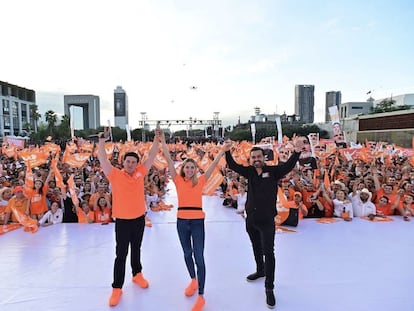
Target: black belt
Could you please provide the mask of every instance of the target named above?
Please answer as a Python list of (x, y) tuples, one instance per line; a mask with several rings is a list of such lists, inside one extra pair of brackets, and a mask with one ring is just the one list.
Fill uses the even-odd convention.
[(202, 207), (178, 207), (178, 210), (202, 210)]

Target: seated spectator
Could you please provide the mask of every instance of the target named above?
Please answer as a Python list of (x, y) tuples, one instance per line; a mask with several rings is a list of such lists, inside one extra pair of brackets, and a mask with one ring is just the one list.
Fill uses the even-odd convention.
[(352, 204), (347, 195), (345, 191), (341, 189), (338, 189), (335, 194), (335, 199), (332, 200), (328, 194), (328, 193), (324, 192), (324, 197), (326, 201), (332, 204), (333, 204), (334, 208), (333, 214), (335, 217), (339, 217), (344, 219), (346, 221), (352, 221), (353, 217), (353, 209)]
[(107, 198), (103, 196), (98, 198), (97, 198), (95, 202), (94, 202), (95, 222), (102, 223), (107, 223), (112, 221), (111, 214), (111, 206), (110, 202), (106, 199)]
[(8, 202), (5, 212), (4, 220), (3, 224), (7, 224), (9, 221), (11, 216), (11, 221), (15, 223), (19, 222), (18, 221), (18, 220), (12, 211), (12, 207), (24, 214), (28, 216), (30, 215), (29, 206), (29, 202), (28, 198), (24, 195), (23, 188), (22, 186), (16, 186), (13, 190), (14, 195)]
[(325, 208), (323, 204), (320, 200), (318, 193), (315, 193), (309, 197), (310, 203), (307, 207), (308, 212), (305, 218), (320, 218), (325, 217)]
[(296, 191), (293, 196), (293, 200), (289, 200), (283, 205), (282, 203), (282, 207), (287, 208), (294, 208), (298, 209), (299, 213), (299, 219), (302, 219), (308, 215), (308, 211), (306, 207), (303, 202), (301, 193)]
[(78, 223), (93, 223), (95, 220), (95, 215), (93, 211), (89, 209), (89, 202), (87, 201), (81, 201), (80, 206), (81, 207), (76, 207), (76, 210), (78, 218)]
[(55, 224), (62, 223), (63, 219), (63, 212), (61, 208), (59, 207), (59, 203), (55, 202), (54, 201), (51, 205), (51, 209), (43, 215), (43, 217), (38, 221), (39, 226), (43, 226), (43, 227)]
[(371, 202), (371, 198), (372, 194), (371, 193), (368, 189), (364, 188), (362, 190), (358, 191), (354, 191), (352, 198), (352, 204), (354, 216), (359, 217), (366, 216), (370, 217), (375, 216), (376, 212), (376, 208), (374, 204)]
[(403, 217), (404, 221), (409, 221), (410, 217), (414, 216), (414, 208), (413, 204), (414, 200), (414, 196), (410, 194), (406, 194), (403, 189), (399, 189), (398, 193), (397, 194), (397, 199), (392, 208), (396, 208)]
[(111, 196), (109, 192), (107, 190), (107, 186), (104, 182), (100, 182), (102, 183), (99, 183), (97, 188), (97, 192), (93, 193), (90, 198), (89, 201), (90, 210), (91, 209), (93, 209), (93, 206), (95, 199), (100, 197), (103, 196), (110, 202), (112, 202)]
[(389, 197), (385, 195), (383, 195), (378, 199), (378, 203), (375, 204), (376, 208), (376, 214), (381, 216), (385, 216), (394, 215), (395, 209), (394, 205), (392, 204), (391, 203)]
[(0, 224), (3, 224), (4, 222), (5, 217), (6, 213), (6, 208), (8, 204), (8, 202), (12, 196), (13, 194), (12, 189), (8, 187), (3, 187), (0, 191)]
[(244, 214), (245, 210), (245, 207), (247, 199), (247, 185), (245, 184), (239, 183), (238, 187), (238, 191), (237, 193), (232, 195), (232, 200), (236, 202), (237, 213), (240, 214)]
[(63, 222), (66, 223), (78, 223), (78, 217), (76, 212), (76, 208), (73, 203), (69, 190), (62, 198), (63, 203), (62, 208), (63, 206)]

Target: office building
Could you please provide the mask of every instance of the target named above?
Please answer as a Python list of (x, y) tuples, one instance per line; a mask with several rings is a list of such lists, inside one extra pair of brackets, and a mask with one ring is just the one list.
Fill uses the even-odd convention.
[(117, 86), (117, 87), (114, 91), (114, 116), (115, 126), (120, 128), (125, 130), (125, 126), (130, 123), (128, 123), (128, 100), (126, 92), (122, 88), (121, 86)]
[(327, 122), (331, 121), (329, 110), (329, 107), (334, 106), (335, 106), (338, 108), (338, 112), (339, 111), (341, 103), (341, 92), (339, 91), (328, 91), (330, 92), (326, 92), (325, 111), (325, 121)]
[(71, 119), (75, 117), (71, 113), (70, 107), (74, 106), (82, 108), (83, 114), (83, 129), (97, 129), (100, 125), (100, 101), (99, 96), (91, 95), (64, 95), (64, 111), (65, 115), (68, 115)]
[(295, 115), (300, 117), (300, 121), (306, 123), (314, 123), (314, 85), (295, 85)]
[(8, 135), (23, 136), (27, 136), (31, 130), (35, 130), (36, 126), (33, 122), (36, 120), (31, 120), (30, 115), (30, 105), (36, 104), (36, 95), (34, 90), (32, 90), (5, 82), (0, 81), (0, 135), (3, 137)]

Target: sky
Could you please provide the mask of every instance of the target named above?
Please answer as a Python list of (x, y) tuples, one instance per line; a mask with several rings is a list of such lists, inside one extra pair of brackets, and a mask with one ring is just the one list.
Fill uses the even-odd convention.
[(216, 111), (225, 126), (248, 122), (257, 106), (263, 114), (294, 114), (294, 89), (296, 84), (315, 84), (315, 123), (324, 121), (325, 92), (342, 91), (342, 102), (367, 100), (369, 90), (375, 99), (414, 92), (414, 2), (407, 0), (350, 0), (346, 1), (326, 0), (208, 0), (119, 0), (115, 1), (67, 0), (2, 0), (0, 24), (2, 35), (0, 70), (0, 80), (31, 89), (36, 90), (36, 103), (42, 116), (49, 109), (61, 115), (64, 110), (63, 95), (92, 94), (100, 97), (101, 124), (114, 123), (113, 92), (120, 85), (128, 95), (130, 128), (138, 128), (142, 112), (147, 112), (147, 120), (176, 120), (187, 119), (211, 120)]

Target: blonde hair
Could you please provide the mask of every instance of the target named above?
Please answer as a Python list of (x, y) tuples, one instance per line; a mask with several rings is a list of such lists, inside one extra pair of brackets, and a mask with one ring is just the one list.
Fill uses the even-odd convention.
[[(191, 158), (186, 158), (183, 162), (180, 169), (180, 176), (185, 177), (184, 168), (187, 163), (192, 163), (195, 167), (197, 170), (198, 166), (195, 160)], [(193, 187), (198, 184), (198, 178), (196, 173), (194, 173), (194, 174), (191, 178), (192, 183)]]

